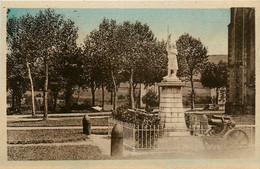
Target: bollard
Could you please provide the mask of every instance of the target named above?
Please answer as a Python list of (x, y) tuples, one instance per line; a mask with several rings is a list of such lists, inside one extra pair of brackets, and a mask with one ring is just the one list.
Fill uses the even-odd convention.
[(91, 124), (90, 119), (88, 115), (85, 115), (83, 118), (83, 133), (87, 135), (91, 135)]
[(113, 128), (112, 130), (111, 137), (111, 156), (119, 158), (122, 158), (123, 156), (123, 127), (120, 125), (116, 124)]

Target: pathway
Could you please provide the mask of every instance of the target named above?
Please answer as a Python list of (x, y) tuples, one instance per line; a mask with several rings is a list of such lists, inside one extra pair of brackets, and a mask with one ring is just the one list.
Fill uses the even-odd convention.
[[(11, 122), (16, 121), (27, 121), (25, 122), (30, 121), (42, 121), (42, 117), (32, 118), (20, 117), (16, 117), (14, 118), (7, 118), (7, 121), (10, 121), (8, 122), (13, 121)], [(75, 119), (82, 119), (83, 117), (84, 116), (79, 117), (75, 116), (76, 117), (57, 117), (53, 116), (55, 117), (49, 117), (49, 120), (60, 120)], [(90, 116), (90, 119), (97, 119), (108, 118), (111, 116)]]
[[(82, 117), (87, 114), (88, 115), (91, 117), (92, 116), (110, 116), (112, 112), (99, 112), (95, 113), (75, 113), (53, 114), (48, 114), (49, 119), (50, 118), (58, 116), (59, 117), (69, 117), (73, 116), (78, 117), (76, 116), (81, 117)], [(32, 117), (32, 115), (28, 114), (24, 115), (7, 115), (7, 119), (24, 119), (22, 118), (30, 119), (34, 119), (30, 117)], [(43, 118), (43, 115), (41, 114), (36, 114), (36, 118)]]
[[(7, 127), (7, 130), (33, 130), (48, 129), (83, 129), (83, 127), (81, 126), (66, 126), (56, 127), (50, 126), (52, 127)], [(91, 127), (92, 130), (105, 129), (103, 130), (108, 129), (108, 126), (91, 126)]]
[[(222, 152), (218, 151), (205, 151), (201, 142), (198, 137), (180, 138), (173, 138), (172, 137), (159, 140), (161, 146), (154, 150), (138, 151), (132, 151), (124, 148), (124, 159), (161, 159), (200, 158), (231, 158), (243, 156), (244, 157), (252, 157), (253, 152), (252, 148), (242, 151), (241, 150), (237, 151)], [(87, 137), (91, 138), (85, 141), (75, 142), (53, 143), (27, 144), (9, 144), (8, 147), (17, 146), (49, 146), (80, 145), (95, 145), (99, 147), (99, 148), (105, 156), (110, 156), (111, 139), (106, 135), (97, 135), (93, 134)], [(53, 129), (82, 129), (82, 126), (63, 126), (61, 127), (7, 127), (7, 130), (30, 130)], [(73, 113), (71, 114), (50, 114), (48, 117), (52, 120), (83, 118), (84, 113)], [(28, 118), (32, 115), (11, 115), (6, 117), (8, 121), (38, 121), (42, 116), (37, 115), (38, 118)], [(112, 112), (105, 112), (104, 114), (100, 113), (88, 113), (91, 115), (90, 118), (105, 118), (109, 116)], [(105, 126), (91, 126), (92, 130), (105, 130), (109, 127)]]

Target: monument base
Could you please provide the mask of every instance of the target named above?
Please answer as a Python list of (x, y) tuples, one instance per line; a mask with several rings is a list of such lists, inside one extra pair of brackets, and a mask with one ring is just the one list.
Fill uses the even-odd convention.
[(165, 76), (164, 75), (163, 80), (161, 84), (163, 83), (170, 82), (180, 82), (181, 83), (180, 79), (175, 75), (171, 75), (169, 76)]
[(165, 79), (158, 85), (161, 87), (160, 98), (160, 109), (161, 111), (159, 115), (162, 124), (164, 124), (164, 136), (168, 137), (181, 136), (190, 136), (190, 133), (187, 128), (184, 115), (182, 99), (182, 86), (184, 86), (180, 79), (179, 80), (176, 76), (172, 75), (173, 76), (166, 76), (162, 79)]

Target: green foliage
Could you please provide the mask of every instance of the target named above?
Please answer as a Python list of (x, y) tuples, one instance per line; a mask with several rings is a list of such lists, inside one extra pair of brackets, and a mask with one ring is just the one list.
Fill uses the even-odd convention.
[[(94, 91), (104, 85), (109, 92), (113, 91), (116, 98), (117, 89), (121, 81), (122, 77), (120, 73), (122, 68), (121, 60), (119, 58), (116, 35), (117, 26), (115, 20), (110, 21), (104, 18), (102, 22), (101, 22), (99, 26), (99, 30), (95, 30), (91, 31), (90, 35), (87, 36), (84, 43), (84, 49), (83, 53), (84, 57), (83, 59), (85, 72), (84, 73), (87, 80), (86, 80), (84, 85), (91, 88), (92, 92), (92, 104), (94, 104)], [(116, 102), (114, 100), (114, 105)]]
[(118, 100), (125, 100), (126, 96), (125, 98), (125, 95), (119, 95), (118, 98)]
[(7, 40), (8, 48), (12, 56), (20, 59), (20, 63), (24, 68), (28, 62), (29, 64), (34, 85), (36, 90), (45, 89), (47, 92), (49, 86), (52, 91), (57, 93), (61, 90), (65, 91), (70, 90), (79, 82), (78, 68), (74, 68), (81, 65), (78, 61), (81, 60), (74, 56), (78, 55), (76, 43), (78, 29), (72, 20), (65, 20), (63, 15), (57, 14), (52, 9), (48, 9), (40, 12), (33, 16), (29, 14), (19, 17), (11, 17), (7, 22)]
[(142, 58), (141, 61), (136, 64), (136, 71), (134, 75), (134, 83), (142, 83), (146, 85), (147, 86), (153, 85), (157, 82), (161, 82), (163, 77), (167, 74), (167, 65), (168, 61), (166, 49), (166, 43), (163, 41), (156, 41), (155, 43), (151, 43), (146, 46), (146, 50), (144, 52), (146, 53), (145, 57)]
[(107, 90), (116, 93), (118, 87), (121, 82), (129, 81), (131, 89), (129, 93), (131, 102), (135, 100), (133, 90), (138, 83), (143, 83), (146, 85), (150, 85), (160, 81), (165, 74), (167, 67), (166, 44), (163, 42), (156, 41), (152, 32), (147, 24), (143, 24), (138, 21), (133, 23), (126, 21), (121, 24), (117, 24), (115, 20), (109, 20), (104, 18), (100, 25), (98, 30), (94, 30), (86, 37), (84, 45), (84, 61), (85, 73), (88, 78), (86, 85), (94, 89), (99, 88), (101, 84), (104, 84)]
[(195, 102), (198, 104), (208, 104), (212, 103), (212, 99), (211, 96), (198, 96), (195, 98)]
[(125, 106), (119, 106), (117, 110), (112, 112), (112, 117), (116, 119), (124, 122), (129, 123), (135, 124), (136, 128), (138, 126), (142, 126), (159, 125), (160, 123), (160, 119), (156, 116), (149, 116), (143, 113), (138, 113), (136, 110), (136, 113), (126, 110), (129, 108)]
[[(218, 104), (219, 98), (219, 89), (226, 86), (227, 84), (227, 63), (226, 63), (221, 60), (217, 65), (213, 63), (207, 63), (207, 64), (202, 72), (201, 77), (202, 86), (212, 88), (216, 88), (216, 104)], [(222, 93), (221, 98), (222, 99), (224, 99)]]
[(14, 55), (15, 54), (7, 54), (7, 91), (9, 91), (12, 97), (12, 109), (18, 111), (16, 112), (20, 112), (21, 110), (21, 100), (24, 94), (28, 88), (28, 81), (26, 67), (23, 63), (22, 65), (22, 56), (18, 54)]
[(50, 79), (51, 83), (50, 84), (50, 88), (54, 93), (58, 93), (60, 91), (64, 91), (65, 106), (68, 108), (70, 104), (72, 97), (73, 94), (75, 90), (76, 86), (83, 86), (82, 82), (84, 81), (83, 75), (83, 71), (82, 52), (81, 48), (79, 48), (75, 46), (69, 47), (70, 46), (65, 46), (61, 53), (59, 53), (56, 59), (57, 64), (55, 66), (55, 72), (52, 72)]
[(189, 81), (191, 76), (198, 74), (205, 64), (207, 60), (208, 57), (207, 52), (207, 48), (201, 43), (200, 39), (196, 39), (191, 36), (187, 33), (186, 33), (179, 37), (179, 38), (176, 43), (178, 53), (177, 58), (178, 56), (178, 61), (179, 69), (178, 74), (182, 77), (186, 77)]
[(187, 33), (181, 35), (177, 41), (176, 43), (178, 54), (177, 56), (178, 60), (179, 69), (177, 73), (178, 75), (191, 82), (191, 89), (192, 87), (191, 94), (191, 109), (195, 108), (194, 107), (195, 93), (193, 82), (193, 77), (199, 73), (207, 61), (208, 56), (206, 47), (204, 46), (200, 40), (201, 39), (196, 39), (191, 36)]
[[(157, 66), (161, 66), (158, 60), (160, 60), (163, 55), (161, 50), (155, 50), (162, 46), (157, 43), (153, 33), (147, 24), (143, 24), (137, 20), (134, 24), (128, 21), (122, 22), (124, 24), (119, 25), (117, 34), (120, 58), (122, 59), (123, 69), (123, 73), (126, 81), (128, 81), (130, 85), (130, 106), (133, 110), (135, 108), (134, 89), (134, 85), (138, 83), (153, 83), (157, 80), (155, 76), (152, 76), (152, 73), (158, 74), (154, 71), (149, 71), (154, 64), (148, 64), (157, 61)], [(151, 75), (152, 82), (144, 80), (150, 76)], [(157, 57), (160, 59), (152, 59)]]
[[(210, 103), (214, 102), (214, 96), (212, 99), (211, 96), (203, 96), (195, 95), (195, 100), (196, 104), (212, 104)], [(183, 102), (184, 106), (190, 106), (191, 98), (191, 93), (189, 93), (188, 96), (184, 97), (186, 96), (183, 97)]]
[(146, 94), (146, 95), (142, 97), (142, 100), (145, 105), (146, 103), (146, 106), (151, 107), (158, 107), (159, 105), (159, 98), (156, 93), (152, 90), (149, 90)]
[(112, 116), (116, 119), (126, 123), (134, 124), (135, 128), (134, 132), (136, 144), (135, 143), (135, 148), (146, 148), (144, 147), (155, 148), (156, 146), (156, 141), (158, 140), (159, 134), (158, 129), (162, 130), (160, 123), (160, 119), (156, 116), (155, 115), (151, 116), (149, 116), (143, 112), (141, 113), (137, 111), (133, 112), (134, 111), (128, 111), (126, 106), (120, 106), (116, 111), (112, 112)]
[(201, 76), (201, 81), (203, 86), (205, 87), (214, 88), (218, 88), (225, 87), (227, 84), (227, 63), (226, 63), (221, 60), (218, 64), (211, 63), (207, 63), (207, 64), (203, 70)]

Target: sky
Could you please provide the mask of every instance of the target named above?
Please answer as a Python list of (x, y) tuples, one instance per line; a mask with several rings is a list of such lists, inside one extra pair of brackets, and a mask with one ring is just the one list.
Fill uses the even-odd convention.
[[(145, 23), (149, 26), (158, 40), (167, 39), (167, 29), (169, 26), (169, 31), (172, 35), (172, 42), (175, 42), (183, 33), (188, 33), (195, 38), (199, 38), (204, 45), (208, 48), (208, 55), (219, 54), (228, 54), (228, 25), (230, 22), (230, 9), (162, 9), (119, 9), (121, 8), (113, 9), (106, 9), (102, 8), (92, 9), (59, 8), (55, 8), (55, 13), (63, 14), (65, 18), (73, 20), (79, 29), (79, 37), (77, 41), (78, 44), (82, 44), (85, 38), (93, 29), (97, 29), (104, 17), (108, 19), (115, 19), (118, 24), (122, 23), (127, 20), (132, 22), (139, 21), (144, 24)], [(27, 8), (11, 8), (8, 18), (14, 16), (19, 17), (28, 13), (34, 15), (41, 10), (45, 9)]]

